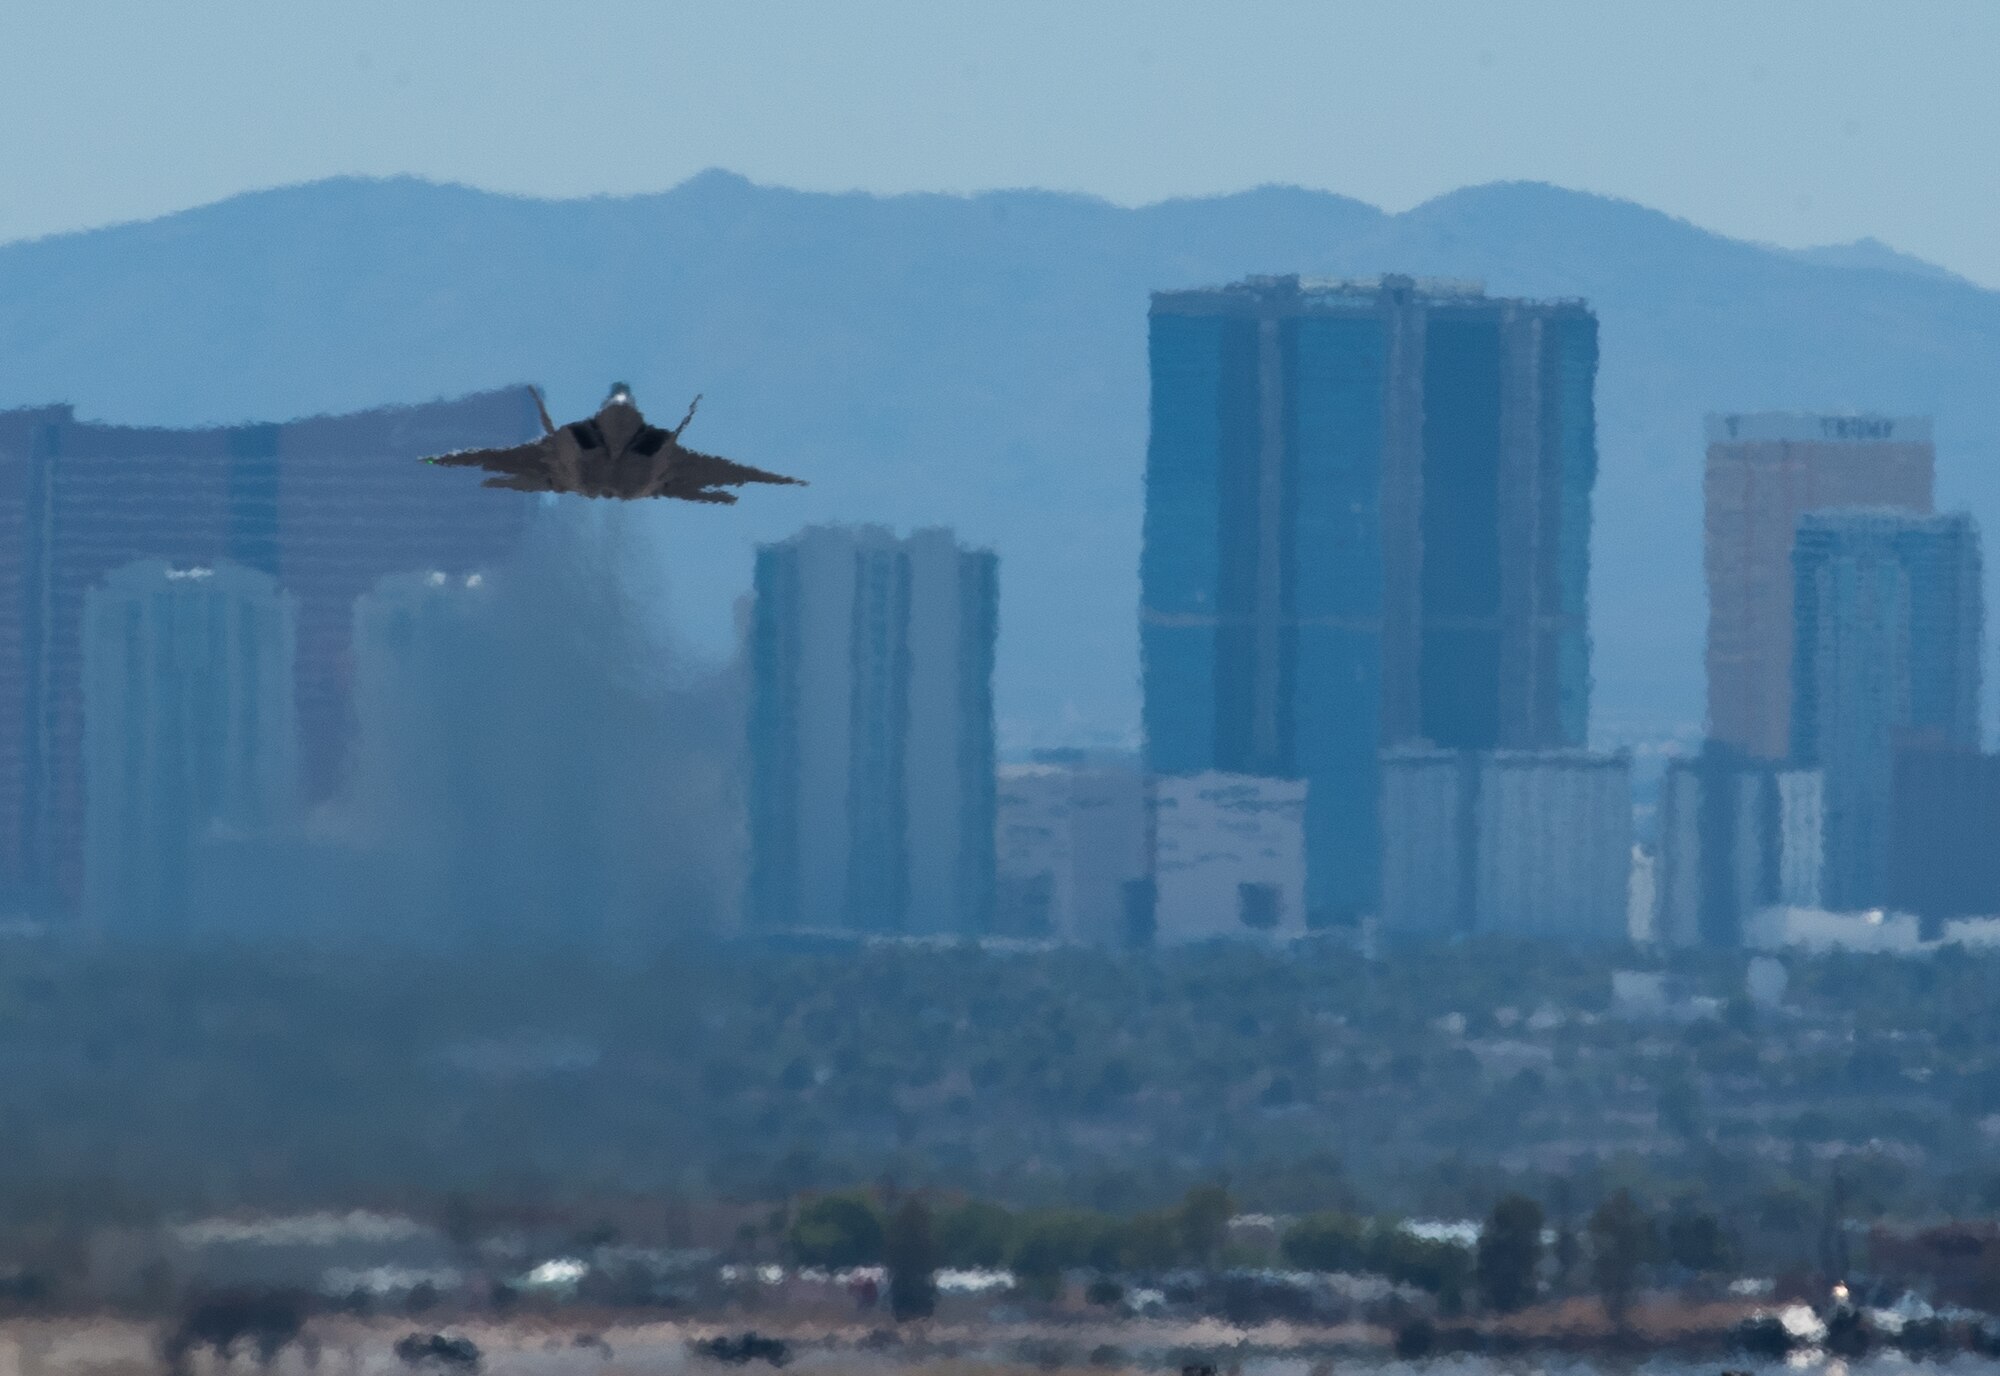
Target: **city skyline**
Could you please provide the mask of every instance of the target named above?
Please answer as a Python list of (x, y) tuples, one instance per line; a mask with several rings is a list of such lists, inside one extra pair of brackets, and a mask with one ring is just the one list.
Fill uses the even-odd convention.
[[(1379, 746), (1444, 744), (1463, 752), (1518, 751), (1523, 747), (1573, 750), (1585, 732), (1580, 717), (1588, 696), (1587, 643), (1583, 636), (1583, 621), (1574, 611), (1565, 618), (1562, 606), (1577, 607), (1585, 584), (1581, 563), (1565, 575), (1561, 524), (1544, 527), (1539, 544), (1509, 537), (1502, 525), (1506, 513), (1500, 508), (1467, 501), (1467, 494), (1485, 490), (1476, 482), (1467, 487), (1466, 457), (1485, 452), (1495, 491), (1512, 490), (1517, 498), (1537, 491), (1536, 482), (1524, 481), (1519, 473), (1513, 481), (1499, 475), (1510, 464), (1529, 463), (1523, 474), (1541, 474), (1549, 481), (1550, 513), (1588, 507), (1589, 478), (1594, 464), (1588, 430), (1589, 379), (1595, 363), (1594, 330), (1587, 309), (1559, 303), (1556, 307), (1487, 298), (1470, 285), (1390, 279), (1362, 285), (1299, 283), (1291, 279), (1260, 281), (1219, 293), (1166, 294), (1155, 301), (1156, 323), (1164, 301), (1167, 320), (1188, 322), (1200, 327), (1189, 339), (1203, 339), (1199, 329), (1220, 330), (1224, 348), (1219, 356), (1188, 354), (1184, 358), (1175, 349), (1186, 350), (1176, 333), (1188, 326), (1180, 324), (1161, 337), (1156, 330), (1156, 346), (1167, 340), (1167, 352), (1159, 357), (1168, 360), (1161, 384), (1167, 411), (1155, 415), (1162, 427), (1160, 455), (1190, 457), (1200, 467), (1214, 463), (1216, 455), (1237, 452), (1238, 458), (1204, 470), (1221, 483), (1221, 505), (1210, 511), (1204, 499), (1188, 509), (1200, 517), (1183, 535), (1199, 535), (1202, 520), (1222, 522), (1218, 526), (1218, 570), (1233, 564), (1238, 574), (1234, 578), (1222, 577), (1216, 601), (1221, 615), (1210, 628), (1217, 632), (1216, 646), (1240, 640), (1231, 657), (1216, 660), (1217, 672), (1231, 664), (1241, 681), (1239, 691), (1205, 700), (1214, 718), (1208, 746), (1213, 754), (1203, 761), (1187, 751), (1203, 749), (1201, 732), (1169, 732), (1163, 746), (1167, 755), (1156, 752), (1149, 768), (1160, 775), (1215, 772), (1220, 786), (1241, 789), (1242, 783), (1231, 783), (1231, 771), (1242, 781), (1301, 773), (1283, 749), (1298, 749), (1288, 744), (1288, 736), (1309, 739), (1315, 733), (1312, 723), (1282, 709), (1283, 679), (1271, 675), (1298, 658), (1288, 640), (1311, 620), (1296, 620), (1298, 612), (1289, 609), (1309, 605), (1301, 601), (1299, 589), (1310, 586), (1293, 580), (1311, 578), (1310, 565), (1302, 566), (1291, 556), (1289, 540), (1256, 539), (1229, 535), (1226, 517), (1236, 511), (1246, 530), (1254, 534), (1260, 520), (1267, 523), (1274, 512), (1292, 510), (1282, 494), (1310, 489), (1324, 457), (1314, 458), (1313, 428), (1296, 418), (1319, 409), (1328, 435), (1387, 435), (1354, 448), (1346, 462), (1352, 471), (1352, 456), (1381, 454), (1385, 485), (1416, 482), (1422, 474), (1435, 495), (1442, 490), (1449, 497), (1444, 525), (1415, 514), (1416, 527), (1458, 552), (1456, 562), (1469, 586), (1485, 587), (1494, 596), (1487, 620), (1467, 620), (1467, 608), (1454, 604), (1446, 612), (1442, 623), (1457, 638), (1435, 643), (1427, 631), (1431, 617), (1420, 616), (1396, 633), (1405, 639), (1406, 664), (1420, 667), (1428, 659), (1457, 666), (1450, 674), (1456, 693), (1449, 700), (1405, 694), (1406, 700), (1393, 710), (1384, 707), (1373, 734)], [(1827, 511), (1818, 505), (1821, 500), (1854, 498), (1854, 490), (1801, 487), (1796, 476), (1777, 488), (1801, 509), (1798, 518), (1804, 537), (1798, 558), (1784, 556), (1799, 567), (1797, 597), (1804, 599), (1808, 589), (1823, 603), (1830, 589), (1846, 586), (1839, 580), (1827, 585), (1824, 576), (1805, 573), (1812, 559), (1825, 557), (1820, 551), (1828, 539), (1857, 538), (1858, 534), (1888, 530), (1896, 538), (1926, 539), (1926, 533), (1968, 532), (1972, 553), (1959, 562), (1952, 595), (1959, 599), (1954, 644), (1963, 644), (1957, 652), (1954, 686), (1939, 691), (1951, 700), (1934, 711), (1924, 706), (1923, 682), (1919, 681), (1916, 712), (1903, 714), (1909, 726), (1934, 728), (1940, 739), (1963, 750), (1978, 744), (1978, 661), (1981, 618), (1976, 537), (1964, 517), (1893, 517), (1882, 510)], [(131, 454), (186, 451), (191, 455), (212, 451), (232, 466), (226, 488), (232, 499), (226, 507), (217, 507), (218, 530), (223, 543), (217, 546), (269, 567), (286, 567), (292, 576), (323, 576), (312, 572), (315, 566), (310, 543), (301, 545), (294, 534), (289, 543), (279, 541), (280, 533), (298, 528), (297, 517), (290, 523), (280, 522), (271, 503), (280, 492), (311, 482), (317, 455), (326, 448), (286, 435), (285, 427), (252, 427), (240, 432), (131, 432)], [(1909, 491), (1926, 498), (1932, 481), (1928, 422), (1922, 418), (1800, 417), (1795, 415), (1723, 417), (1710, 422), (1711, 434), (1718, 437), (1711, 449), (1711, 479), (1714, 479), (1718, 452), (1730, 459), (1730, 444), (1750, 445), (1749, 452), (1760, 452), (1756, 446), (1775, 449), (1779, 465), (1800, 466), (1803, 473), (1812, 473), (1814, 465), (1859, 460), (1859, 472), (1887, 471), (1910, 476), (1893, 480), (1913, 484)], [(879, 546), (889, 560), (863, 581), (876, 595), (868, 601), (877, 610), (864, 620), (869, 625), (887, 616), (884, 626), (897, 625), (899, 617), (932, 623), (931, 640), (954, 614), (950, 609), (954, 596), (944, 594), (935, 574), (913, 582), (901, 549), (920, 552), (941, 540), (949, 542), (948, 532), (921, 532), (906, 542), (885, 532), (851, 531), (843, 534), (810, 528), (778, 548), (807, 545), (837, 537), (836, 542), (860, 541), (856, 548)], [(918, 884), (918, 892), (899, 896), (889, 890), (851, 891), (843, 902), (848, 916), (835, 925), (885, 920), (893, 931), (912, 920), (920, 931), (939, 921), (938, 912), (971, 902), (960, 916), (946, 918), (944, 929), (964, 932), (998, 930), (977, 913), (993, 900), (990, 883), (947, 874), (940, 889), (937, 883)], [(1459, 412), (1457, 425), (1432, 419), (1425, 444), (1411, 450), (1401, 462), (1394, 458), (1396, 424), (1383, 419), (1383, 404), (1400, 390), (1406, 395), (1395, 405), (1418, 409), (1411, 414), (1424, 412), (1426, 385), (1417, 385), (1417, 373), (1409, 373), (1410, 381), (1395, 383), (1380, 361), (1399, 352), (1410, 353), (1410, 340), (1444, 341), (1418, 355), (1427, 358), (1419, 370), (1450, 409)], [(1688, 882), (1676, 878), (1675, 866), (1681, 862), (1669, 858), (1662, 868), (1663, 932), (1692, 933), (1698, 929), (1704, 941), (1741, 939), (1740, 922), (1752, 900), (1747, 890), (1726, 917), (1694, 916), (1667, 919), (1664, 912), (1686, 898), (1668, 899), (1675, 885)], [(1466, 372), (1468, 359), (1476, 363), (1478, 349), (1467, 351), (1485, 333), (1491, 356), (1486, 360), (1493, 384), (1510, 375), (1519, 376), (1523, 366), (1555, 369), (1527, 395), (1535, 401), (1542, 429), (1522, 429), (1520, 401), (1507, 401), (1504, 386), (1497, 391), (1477, 387), (1478, 367)], [(1333, 537), (1332, 546), (1344, 549), (1344, 575), (1327, 586), (1342, 586), (1351, 593), (1374, 586), (1381, 577), (1371, 573), (1360, 559), (1384, 537), (1367, 523)], [(1522, 586), (1519, 575), (1508, 570), (1532, 566), (1540, 570), (1527, 582), (1529, 589), (1543, 588), (1560, 592), (1564, 588), (1574, 588), (1569, 603), (1558, 601), (1553, 615), (1530, 612), (1509, 631), (1507, 586)], [(36, 426), (43, 427), (38, 451), (48, 456), (90, 454), (102, 449), (107, 441), (95, 437), (80, 445), (74, 442), (65, 445), (48, 437), (58, 432), (47, 427), (68, 423), (67, 412), (9, 413), (21, 433), (33, 432)], [(927, 824), (962, 810), (964, 804), (952, 801), (955, 785), (934, 770), (911, 766), (906, 788), (942, 790), (930, 803), (919, 802), (913, 813)], [(1856, 848), (1842, 839), (1855, 807), (1854, 776), (1837, 770), (1831, 787), (1830, 839), (1843, 853)], [(862, 674), (877, 686), (863, 695), (894, 717), (899, 691), (890, 669), (906, 651), (897, 649), (899, 632), (881, 643), (883, 674)], [(93, 504), (119, 500), (115, 468), (106, 468), (106, 479), (87, 490), (97, 495), (84, 500), (77, 515), (58, 525), (57, 529), (89, 530), (91, 521), (105, 519), (102, 512), (92, 517)], [(1582, 362), (1576, 375), (1583, 407), (1577, 414), (1581, 428), (1564, 423), (1560, 400), (1565, 394), (1561, 360), (1570, 355)], [(1189, 416), (1173, 409), (1204, 398), (1218, 399), (1220, 428), (1203, 440), (1200, 424), (1188, 426)], [(1862, 791), (1878, 810), (1888, 790), (1888, 737), (1872, 748), (1879, 768), (1871, 768), (1871, 781)], [(1233, 375), (1241, 404), (1230, 406), (1228, 388), (1214, 391), (1185, 387), (1187, 379), (1174, 369), (1196, 364), (1195, 375), (1225, 380)], [(1458, 664), (1463, 655), (1450, 653), (1467, 632), (1485, 627), (1490, 653), (1472, 655), (1473, 668), (1486, 665), (1479, 673)], [(1816, 768), (1826, 747), (1816, 744), (1816, 737), (1801, 735), (1799, 745), (1784, 754), (1798, 768)], [(1414, 592), (1435, 594), (1454, 585), (1426, 573), (1420, 561), (1404, 573), (1404, 581)], [(1312, 367), (1331, 368), (1328, 377), (1345, 377), (1360, 388), (1316, 394), (1303, 379), (1313, 376)], [(984, 673), (974, 672), (957, 689), (940, 679), (940, 702), (963, 694), (969, 686), (988, 685), (979, 691), (990, 695), (990, 645)], [(1835, 908), (1852, 908), (1863, 900), (1853, 882), (1837, 877), (1829, 881)], [(1520, 668), (1545, 662), (1557, 669), (1570, 666), (1567, 676), (1559, 672), (1546, 680), (1546, 694), (1541, 699), (1532, 690), (1534, 675), (1522, 675)], [(897, 736), (884, 736), (866, 756), (892, 763), (908, 753)], [(1092, 918), (1099, 934), (1093, 939), (1130, 928), (1129, 894), (1121, 899), (1129, 908), (1121, 919), (1106, 919), (1101, 899), (1099, 915)], [(1495, 855), (1507, 856), (1513, 842), (1498, 847), (1485, 841), (1460, 864), (1467, 874), (1476, 855), (1481, 865), (1489, 865)], [(1806, 694), (1802, 701), (1814, 701), (1812, 662), (1803, 658), (1792, 667), (1800, 686), (1795, 690)], [(1157, 693), (1163, 706), (1184, 691), (1171, 677), (1154, 677), (1148, 693)], [(1201, 618), (1147, 614), (1156, 631), (1160, 626), (1183, 631)], [(1824, 641), (1828, 633), (1810, 616), (1799, 625), (1800, 644)], [(1466, 715), (1468, 687), (1484, 683), (1491, 699), (1484, 708)], [(1739, 829), (1752, 821), (1768, 816), (1769, 801), (1748, 804), (1741, 821), (1723, 824)], [(1506, 350), (1531, 341), (1533, 363), (1508, 365), (1503, 361)], [(1148, 542), (1159, 569), (1169, 568), (1179, 558), (1168, 544)], [(1880, 887), (1880, 873), (1887, 862), (1886, 839), (1871, 849), (1882, 852), (1873, 865), (1868, 892)], [(947, 726), (942, 718), (916, 736), (935, 735), (940, 743), (964, 726)], [(1298, 520), (1302, 532), (1316, 521), (1324, 523), (1309, 502), (1287, 520)], [(1764, 870), (1796, 861), (1773, 859), (1775, 850), (1741, 862)], [(983, 726), (985, 759), (996, 759), (991, 745), (991, 705), (987, 696)], [(1452, 899), (1452, 910), (1461, 913), (1485, 911), (1482, 902), (1463, 897)], [(1385, 320), (1400, 323), (1380, 337), (1389, 343), (1365, 347), (1372, 332)], [(1498, 409), (1481, 420), (1465, 414), (1468, 400)], [(988, 599), (997, 599), (990, 555), (985, 556), (988, 572), (982, 577)], [(925, 746), (925, 759), (951, 759), (956, 749), (947, 743), (941, 751)], [(1937, 599), (1919, 590), (1912, 605), (1922, 623), (1923, 608)], [(1563, 320), (1573, 317), (1583, 331), (1566, 345)], [(773, 571), (759, 577), (768, 598), (780, 591)], [(895, 815), (909, 816), (909, 804), (900, 804), (902, 811), (883, 814), (893, 833), (909, 823), (894, 823)], [(903, 843), (884, 831), (876, 840), (891, 849), (881, 851), (884, 858)], [(885, 870), (882, 865), (862, 865), (862, 871), (879, 876), (902, 869), (900, 861)], [(1485, 543), (1472, 537), (1478, 534), (1477, 519), (1484, 519), (1495, 526)], [(1345, 504), (1351, 513), (1368, 512), (1379, 508), (1358, 498)], [(1309, 790), (1302, 790), (1294, 801), (1309, 817), (1313, 809)], [(1767, 901), (1779, 892), (1760, 880), (1754, 901)], [(1357, 837), (1365, 843), (1369, 833), (1357, 828), (1340, 838), (1352, 850)], [(1888, 622), (1872, 633), (1889, 637), (1887, 644), (1902, 643)], [(401, 574), (415, 588), (425, 578), (436, 579), (444, 574)], [(1466, 561), (1485, 547), (1494, 566)], [(816, 588), (827, 589), (829, 568), (808, 581)], [(944, 569), (951, 563), (918, 558), (910, 569), (920, 564)], [(1143, 806), (1149, 811), (1157, 786), (1147, 783)], [(1484, 433), (1493, 443), (1483, 452), (1476, 443), (1467, 443)], [(1382, 839), (1406, 847), (1417, 834)], [(1553, 632), (1548, 653), (1532, 648)], [(1799, 883), (1780, 886), (1788, 894), (1804, 893)], [(1314, 364), (1315, 349), (1331, 348), (1320, 364)], [(1547, 756), (1549, 769), (1561, 767), (1560, 754)], [(917, 581), (931, 590), (912, 601)], [(746, 645), (753, 658), (758, 654), (757, 634)], [(1232, 504), (1228, 492), (1238, 488), (1245, 499)], [(1235, 366), (1230, 365), (1229, 340), (1236, 339)], [(1888, 454), (1897, 461), (1883, 464), (1881, 446), (1889, 445)], [(1337, 445), (1328, 454), (1346, 454), (1352, 445)], [(1874, 654), (1869, 662), (1888, 663), (1894, 657)], [(357, 617), (367, 605), (366, 597), (352, 606)], [(947, 890), (964, 890), (959, 898), (942, 899)], [(1397, 462), (1404, 463), (1404, 477), (1393, 478)], [(1263, 921), (1245, 918), (1243, 925), (1257, 929)], [(1311, 925), (1326, 926), (1327, 918), (1313, 915)], [(1361, 798), (1350, 786), (1349, 809)], [(1221, 443), (1204, 458), (1203, 444)], [(1503, 419), (1510, 406), (1517, 418), (1510, 424)], [(1575, 652), (1565, 655), (1562, 650), (1565, 636)], [(1913, 613), (1906, 609), (1896, 624), (1905, 624)], [(1891, 613), (1871, 614), (1870, 626)], [(338, 435), (345, 421), (328, 422)], [(1169, 523), (1154, 532), (1163, 542)], [(1273, 370), (1273, 360), (1283, 361), (1282, 373)], [(857, 917), (864, 909), (878, 916), (865, 919)], [(1521, 511), (1543, 510), (1532, 501)], [(1846, 658), (1845, 650), (1829, 663), (1838, 663)], [(1292, 690), (1295, 694), (1308, 680), (1299, 680)], [(1512, 835), (1527, 838), (1517, 824)], [(159, 530), (178, 529), (171, 520)], [(1847, 626), (1847, 620), (1837, 618), (1831, 625)], [(1576, 756), (1577, 763), (1591, 763), (1589, 757)], [(1273, 492), (1279, 494), (1279, 505), (1271, 505)], [(1725, 739), (1716, 743), (1725, 749), (1733, 744)], [(59, 465), (47, 469), (51, 474), (64, 471)], [(1346, 495), (1365, 494), (1368, 485)], [(796, 925), (796, 920), (781, 920), (778, 925)], [(1405, 874), (1411, 872), (1407, 862), (1399, 862)], [(1362, 365), (1375, 358), (1374, 371)], [(1404, 342), (1398, 344), (1396, 330), (1402, 330)], [(1821, 490), (1823, 497), (1800, 496)], [(1694, 787), (1684, 770), (1685, 787)], [(870, 721), (881, 713), (862, 713)], [(1456, 921), (1472, 922), (1475, 918), (1460, 916)], [(1425, 314), (1408, 315), (1413, 306)], [(1509, 652), (1509, 636), (1518, 647)], [(1557, 924), (1578, 929), (1573, 921)], [(1710, 891), (1716, 881), (1703, 879)], [(1519, 336), (1513, 345), (1506, 344), (1510, 336)], [(302, 742), (311, 739), (311, 732), (303, 733)], [(1590, 816), (1587, 810), (1577, 814), (1579, 819)], [(1533, 765), (1532, 755), (1519, 757)], [(970, 899), (974, 889), (984, 896)], [(1455, 476), (1456, 485), (1442, 479)], [(753, 747), (761, 748), (753, 732)], [(1870, 834), (1883, 833), (1880, 824)], [(992, 611), (985, 613), (990, 628)], [(1324, 340), (1313, 335), (1331, 333)], [(1322, 788), (1322, 801), (1330, 790)]]
[[(1255, 276), (1225, 287), (1155, 291), (1147, 317), (1153, 382), (1141, 567), (1146, 757), (1136, 800), (1146, 839), (1144, 875), (1093, 874), (1092, 940), (1288, 935), (1386, 917), (1378, 870), (1392, 852), (1404, 878), (1438, 845), (1459, 853), (1444, 929), (1602, 933), (1629, 920), (1602, 878), (1632, 819), (1609, 825), (1601, 800), (1628, 786), (1629, 757), (1591, 754), (1591, 577), (1599, 326), (1589, 301), (1489, 296), (1479, 282), (1389, 274), (1362, 279)], [(1937, 476), (1928, 416), (1740, 411), (1710, 415), (1707, 473), (1712, 695), (1735, 712), (1711, 737), (1719, 755), (1825, 774), (1821, 804), (1792, 806), (1746, 774), (1732, 781), (1679, 771), (1669, 788), (1655, 930), (1677, 940), (1740, 941), (1758, 905), (1810, 892), (1841, 912), (1879, 901), (1886, 883), (1893, 733), (1930, 727), (1959, 750), (1979, 744), (1981, 572), (1969, 518), (1926, 518)], [(993, 553), (964, 554), (952, 532), (813, 524), (761, 550), (743, 653), (750, 673), (748, 918), (767, 927), (971, 935), (997, 932), (994, 675), (1001, 598)], [(461, 445), (468, 428), (526, 426), (530, 393), (516, 387), (431, 407), (187, 431), (79, 423), (67, 406), (0, 415), (22, 527), (15, 637), (23, 702), (71, 703), (55, 674), (72, 598), (102, 561), (167, 548), (181, 562), (224, 559), (265, 571), (300, 600), (298, 689), (303, 797), (326, 802), (349, 745), (326, 725), (346, 710), (342, 660), (376, 578), (445, 566), (460, 574), (502, 562), (529, 505), (498, 525), (449, 519), (455, 488), (418, 507), (355, 484), (349, 463)], [(1840, 599), (1849, 580), (1804, 572), (1834, 531), (1964, 531), (1944, 615), (1957, 629), (1907, 652), (1942, 593), (1925, 582), (1901, 611)], [(32, 890), (39, 825), (63, 819), (42, 797), (89, 799), (80, 782), (48, 769), (65, 739), (27, 712), (19, 742), (23, 793), (21, 885)], [(1383, 751), (1454, 754), (1460, 802), (1397, 810), (1409, 827), (1391, 836), (1381, 824)], [(1854, 736), (1855, 704), (1884, 694), (1850, 685), (1854, 635), (1881, 642), (1861, 660), (1881, 668), (1913, 652), (1907, 685)], [(1825, 845), (1743, 839), (1795, 814), (1824, 820)], [(1011, 874), (1007, 920), (1037, 925), (1032, 887), (1060, 871)], [(1951, 687), (1932, 691), (1931, 647), (1949, 643)], [(1769, 878), (1826, 855), (1825, 883)], [(1604, 839), (1571, 852), (1550, 845), (1545, 826)], [(1406, 883), (1393, 926), (1426, 931), (1440, 917), (1410, 919)], [(1785, 746), (1757, 745), (1799, 702)], [(1247, 850), (1210, 845), (1233, 828), (1261, 837)], [(1747, 676), (1718, 646), (1758, 653)], [(1900, 499), (1913, 514), (1900, 525), (1878, 506)], [(1299, 846), (1304, 880), (1279, 858)]]

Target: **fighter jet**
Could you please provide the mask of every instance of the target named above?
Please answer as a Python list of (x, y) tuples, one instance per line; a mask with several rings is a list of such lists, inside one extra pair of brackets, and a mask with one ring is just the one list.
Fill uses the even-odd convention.
[(701, 399), (697, 395), (681, 423), (670, 431), (646, 423), (626, 384), (618, 382), (595, 417), (558, 427), (552, 423), (538, 390), (532, 389), (545, 433), (544, 439), (511, 448), (460, 451), (426, 458), (427, 463), (481, 468), (495, 473), (482, 486), (534, 492), (563, 492), (625, 500), (664, 497), (696, 502), (734, 504), (739, 498), (727, 488), (753, 483), (802, 485), (802, 481), (686, 448), (679, 442)]

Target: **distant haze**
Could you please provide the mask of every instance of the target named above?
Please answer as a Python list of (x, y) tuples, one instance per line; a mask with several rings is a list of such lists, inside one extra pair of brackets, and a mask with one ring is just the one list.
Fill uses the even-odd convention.
[(179, 424), (343, 410), (540, 379), (559, 418), (592, 410), (613, 377), (631, 381), (641, 405), (671, 424), (696, 390), (707, 396), (688, 439), (698, 447), (809, 478), (811, 488), (752, 490), (739, 508), (647, 509), (631, 523), (650, 535), (659, 606), (700, 649), (727, 652), (754, 544), (824, 518), (950, 525), (1002, 555), (999, 699), (1003, 745), (1129, 738), (1137, 723), (1137, 565), (1147, 394), (1147, 292), (1277, 270), (1334, 275), (1395, 271), (1484, 278), (1494, 294), (1587, 296), (1603, 320), (1593, 606), (1600, 739), (1694, 730), (1702, 712), (1700, 497), (1704, 413), (1714, 410), (1833, 409), (1936, 414), (1940, 507), (1969, 506), (1990, 536), (2000, 528), (2000, 422), (1990, 396), (2000, 365), (2000, 296), (1872, 244), (1807, 255), (1734, 242), (1638, 206), (1527, 183), (1474, 187), (1395, 215), (1328, 193), (1275, 189), (1128, 210), (1090, 198), (1029, 192), (883, 198), (776, 190), (712, 172), (661, 195), (540, 202), (406, 180), (342, 180), (243, 197), (159, 221), (0, 248), (0, 405), (68, 399), (88, 418)]

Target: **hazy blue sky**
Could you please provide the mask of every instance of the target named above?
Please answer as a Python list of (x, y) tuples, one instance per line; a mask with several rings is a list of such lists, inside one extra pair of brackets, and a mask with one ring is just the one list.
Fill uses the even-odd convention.
[(1104, 0), (802, 0), (798, 3), (521, 0), (10, 0), (1, 7), (0, 240), (154, 215), (254, 188), (344, 173), (410, 173), (547, 196), (660, 190), (709, 165), (810, 189), (961, 190), (1030, 185), (1087, 191), (1129, 203), (1277, 181), (1331, 189), (1398, 210), (1460, 185), (1525, 177), (1631, 198), (1738, 236), (1797, 246), (1873, 236), (1999, 286), (2000, 3), (1989, 0), (1649, 0), (1498, 0), (1295, 4)]

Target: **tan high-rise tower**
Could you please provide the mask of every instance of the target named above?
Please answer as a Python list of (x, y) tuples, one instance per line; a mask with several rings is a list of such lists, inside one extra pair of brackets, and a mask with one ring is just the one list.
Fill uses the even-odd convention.
[(1705, 565), (1709, 604), (1707, 651), (1709, 738), (1763, 760), (1781, 760), (1790, 754), (1793, 639), (1793, 547), (1800, 516), (1809, 511), (1872, 506), (1926, 513), (1933, 511), (1934, 453), (1929, 418), (1759, 413), (1709, 416), (1705, 488)]

